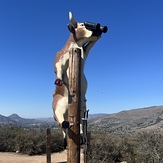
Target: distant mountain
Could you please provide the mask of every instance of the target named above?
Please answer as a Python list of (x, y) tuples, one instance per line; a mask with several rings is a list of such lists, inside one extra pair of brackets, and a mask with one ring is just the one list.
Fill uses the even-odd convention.
[[(111, 133), (118, 132), (133, 132), (141, 130), (156, 130), (163, 131), (163, 106), (155, 106), (151, 107), (143, 108), (129, 110), (127, 111), (122, 111), (118, 113), (112, 114), (89, 114), (88, 119), (88, 126), (91, 130), (95, 130), (95, 131), (99, 130), (111, 132)], [(2, 115), (0, 115), (0, 125), (5, 124), (15, 124), (25, 126), (39, 126), (56, 127), (58, 126), (56, 122), (53, 118), (54, 117), (44, 118), (30, 119), (26, 119), (21, 117), (16, 114), (11, 115), (7, 117)]]
[(20, 124), (25, 123), (30, 123), (35, 121), (35, 119), (30, 119), (22, 118), (16, 114), (13, 114), (7, 117), (16, 123), (22, 123)]
[(7, 117), (14, 120), (17, 119), (15, 120), (19, 119), (23, 119), (16, 114), (13, 114)]
[(162, 130), (163, 132), (163, 106), (152, 106), (154, 107), (149, 107), (145, 108), (135, 109), (127, 111), (122, 111), (118, 113), (112, 114), (107, 115), (102, 117), (90, 119), (88, 125), (89, 123), (89, 127), (94, 130), (101, 130), (111, 132), (116, 132), (120, 131), (131, 132), (139, 130)]
[[(18, 125), (25, 124), (31, 124), (46, 123), (56, 123), (56, 122), (53, 117), (45, 118), (44, 118), (28, 119), (20, 117), (20, 116), (14, 113), (14, 114), (11, 115), (7, 117), (2, 115), (0, 115), (0, 124), (20, 124)], [(94, 118), (100, 117), (108, 114), (90, 114), (89, 117), (89, 119)]]
[(53, 117), (48, 117), (50, 118), (38, 118), (34, 120), (42, 122), (47, 122), (52, 123), (50, 122), (54, 123), (55, 121)]
[(107, 115), (109, 114), (102, 113), (98, 113), (96, 114), (90, 114), (88, 115), (88, 119), (97, 118), (102, 117)]
[(4, 124), (13, 123), (13, 120), (0, 114), (0, 124)]
[(22, 118), (16, 114), (13, 114), (7, 117), (2, 115), (0, 115), (0, 124), (23, 124), (32, 123), (36, 120), (34, 119), (28, 119)]

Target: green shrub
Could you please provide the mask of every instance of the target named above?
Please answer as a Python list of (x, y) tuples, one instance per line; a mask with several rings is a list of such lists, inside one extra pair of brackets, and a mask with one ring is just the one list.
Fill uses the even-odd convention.
[[(18, 150), (22, 153), (30, 155), (42, 154), (46, 153), (46, 132), (47, 131), (43, 130), (25, 129), (21, 127), (9, 125), (10, 126), (5, 126), (0, 128), (0, 151), (3, 152), (14, 152)], [(62, 134), (60, 130), (51, 130), (51, 151), (54, 152), (58, 152), (62, 150), (63, 150), (63, 141)]]
[(129, 135), (125, 134), (118, 134), (98, 133), (92, 133), (90, 147), (88, 151), (88, 163), (113, 163), (123, 161), (125, 161), (129, 163), (159, 163), (163, 162), (163, 136), (161, 133), (153, 132), (141, 132), (139, 133), (134, 133)]
[(64, 150), (63, 137), (61, 130), (52, 130), (51, 133), (51, 152), (58, 152)]
[[(163, 162), (163, 134), (156, 132), (143, 132), (128, 134), (112, 134), (101, 132), (91, 132), (91, 141), (88, 152), (88, 163), (114, 163), (120, 161), (125, 161), (129, 163), (159, 163)], [(31, 129), (25, 129), (21, 127), (9, 125), (10, 126), (4, 126), (0, 128), (0, 152), (14, 152), (18, 150), (22, 153), (30, 155), (42, 154), (46, 153), (46, 133), (45, 129), (41, 130)], [(63, 140), (61, 130), (51, 130), (51, 152), (58, 152), (63, 150)]]
[(134, 161), (133, 154), (133, 150), (131, 146), (123, 135), (111, 135), (104, 133), (93, 133), (91, 138), (91, 142), (90, 147), (88, 153), (88, 163), (113, 163), (122, 161), (127, 159), (131, 161), (129, 162), (133, 162)]

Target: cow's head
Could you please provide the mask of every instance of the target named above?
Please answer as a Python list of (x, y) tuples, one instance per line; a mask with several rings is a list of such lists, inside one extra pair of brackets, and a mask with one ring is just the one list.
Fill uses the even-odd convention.
[(77, 42), (79, 41), (82, 45), (80, 46), (82, 46), (88, 41), (95, 41), (97, 40), (99, 36), (101, 36), (102, 33), (106, 33), (107, 31), (107, 27), (105, 26), (101, 26), (98, 22), (97, 24), (95, 23), (88, 22), (80, 23), (76, 21), (73, 17), (71, 12), (69, 12), (69, 19), (71, 23), (72, 24), (68, 24), (68, 28), (69, 30), (74, 36), (75, 41)]

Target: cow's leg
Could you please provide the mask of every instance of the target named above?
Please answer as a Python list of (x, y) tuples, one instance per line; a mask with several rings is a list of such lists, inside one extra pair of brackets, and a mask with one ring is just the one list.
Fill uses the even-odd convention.
[(67, 146), (67, 129), (69, 126), (67, 111), (68, 103), (67, 97), (65, 97), (58, 95), (54, 95), (53, 106), (55, 120), (57, 121), (59, 125), (62, 129), (63, 136), (63, 140), (64, 148), (68, 147)]
[(67, 146), (67, 129), (64, 129), (62, 130), (63, 134), (64, 142), (63, 141), (64, 147), (65, 150)]
[(69, 123), (67, 119), (68, 118), (67, 111), (68, 105), (68, 101), (67, 97), (65, 97), (61, 96), (59, 100), (57, 100), (57, 103), (54, 103), (53, 106), (54, 113), (57, 121), (60, 127), (66, 129), (69, 127)]

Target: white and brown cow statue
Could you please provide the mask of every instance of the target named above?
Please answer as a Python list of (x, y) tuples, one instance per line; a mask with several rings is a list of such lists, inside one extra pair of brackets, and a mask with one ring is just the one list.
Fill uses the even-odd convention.
[(68, 114), (68, 96), (69, 94), (68, 89), (69, 65), (68, 66), (69, 60), (69, 52), (71, 48), (77, 48), (81, 49), (81, 55), (82, 59), (81, 68), (81, 110), (80, 115), (81, 120), (84, 116), (84, 112), (86, 111), (86, 100), (85, 96), (87, 88), (87, 82), (86, 78), (84, 74), (84, 65), (90, 50), (96, 42), (101, 36), (102, 32), (105, 33), (107, 32), (107, 27), (105, 26), (100, 26), (100, 24), (97, 24), (89, 22), (82, 23), (76, 22), (74, 18), (73, 17), (71, 12), (69, 12), (69, 19), (71, 23), (72, 24), (68, 24), (68, 28), (71, 33), (70, 36), (65, 45), (56, 55), (56, 57), (54, 63), (54, 70), (56, 74), (56, 78), (55, 82), (56, 88), (53, 94), (53, 100), (52, 105), (54, 113), (54, 118), (62, 129), (64, 138), (64, 147), (66, 147), (66, 138), (67, 134), (66, 133), (68, 127), (69, 129)]

